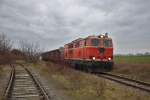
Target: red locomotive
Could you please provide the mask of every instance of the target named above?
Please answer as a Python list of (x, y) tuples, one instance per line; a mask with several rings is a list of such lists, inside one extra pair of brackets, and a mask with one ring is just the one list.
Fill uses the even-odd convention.
[(85, 38), (80, 38), (69, 43), (64, 46), (64, 50), (60, 49), (55, 50), (45, 53), (44, 54), (46, 55), (42, 57), (45, 58), (46, 58), (45, 56), (47, 55), (47, 59), (51, 60), (60, 61), (64, 61), (64, 62), (72, 65), (77, 69), (88, 71), (102, 71), (103, 69), (106, 70), (111, 70), (113, 65), (113, 46), (112, 39), (109, 37), (108, 36), (107, 32), (105, 35), (93, 36), (89, 36)]

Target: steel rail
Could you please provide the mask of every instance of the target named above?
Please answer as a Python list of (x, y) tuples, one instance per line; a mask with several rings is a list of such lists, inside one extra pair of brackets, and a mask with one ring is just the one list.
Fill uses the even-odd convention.
[(145, 91), (150, 93), (150, 83), (144, 82), (137, 80), (125, 77), (118, 75), (113, 74), (104, 72), (99, 72), (101, 73), (97, 72), (95, 73), (93, 73), (99, 76), (100, 77), (102, 77), (116, 82), (122, 84), (132, 87)]
[(44, 96), (45, 100), (50, 100), (50, 98), (47, 93), (45, 89), (41, 84), (39, 81), (38, 79), (37, 81), (37, 77), (36, 79), (31, 72), (26, 68), (23, 66), (25, 69), (29, 74), (32, 78), (37, 86), (39, 87), (42, 92)]
[(12, 85), (15, 78), (15, 70), (14, 66), (10, 64), (11, 68), (12, 68), (11, 71), (10, 77), (8, 82), (7, 85), (7, 86), (4, 93), (3, 98), (3, 99), (7, 99), (11, 91)]
[[(44, 87), (43, 87), (38, 79), (25, 67), (24, 66), (24, 65), (19, 64), (19, 65), (25, 69), (23, 70), (27, 70), (26, 71), (29, 75), (33, 81), (35, 85), (41, 92), (42, 98), (43, 96), (42, 100), (50, 100), (51, 99), (48, 94)], [(11, 71), (10, 78), (9, 80), (6, 88), (3, 97), (4, 95), (3, 99), (5, 100), (8, 100), (11, 94), (12, 94), (12, 90), (15, 79), (15, 69), (14, 65), (10, 65), (12, 69)]]

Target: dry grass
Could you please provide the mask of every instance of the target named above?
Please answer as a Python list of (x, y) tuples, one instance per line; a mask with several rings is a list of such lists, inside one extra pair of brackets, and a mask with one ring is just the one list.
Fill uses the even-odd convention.
[(6, 65), (4, 66), (5, 65), (0, 65), (0, 70), (1, 68), (0, 73), (0, 100), (2, 100), (3, 95), (8, 81), (10, 72), (10, 67)]
[(119, 56), (115, 58), (115, 64), (114, 68), (113, 73), (121, 74), (131, 78), (138, 79), (144, 81), (150, 82), (150, 77), (149, 79), (150, 71), (150, 56), (131, 56), (133, 57), (129, 56)]
[(150, 96), (147, 94), (143, 93), (139, 93), (139, 91), (135, 91), (132, 89), (126, 87), (107, 80), (102, 79), (94, 75), (92, 75), (76, 71), (72, 69), (70, 69), (65, 66), (52, 63), (48, 63), (46, 64), (40, 63), (42, 64), (34, 65), (34, 67), (38, 69), (44, 77), (46, 77), (55, 83), (56, 87), (54, 88), (65, 91), (62, 93), (74, 99), (69, 99), (72, 100), (127, 100), (128, 97), (128, 100), (141, 100), (142, 97), (142, 100), (149, 100), (150, 98)]
[(128, 77), (135, 79), (137, 79), (143, 81), (150, 82), (150, 77), (149, 79), (150, 71), (150, 65), (148, 64), (145, 65), (141, 64), (119, 64), (115, 65), (115, 67), (113, 71), (113, 73), (121, 74)]
[(2, 73), (2, 68), (0, 66), (0, 78)]

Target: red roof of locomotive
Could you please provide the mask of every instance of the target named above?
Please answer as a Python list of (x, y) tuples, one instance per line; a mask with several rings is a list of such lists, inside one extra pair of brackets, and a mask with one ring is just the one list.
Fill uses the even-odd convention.
[(79, 38), (75, 40), (74, 40), (71, 42), (64, 45), (68, 45), (73, 43), (78, 42), (82, 40), (84, 40), (88, 38), (103, 38), (107, 39), (105, 38), (110, 39), (112, 38), (107, 36), (109, 35), (106, 33), (104, 34), (106, 35), (99, 34), (101, 35), (95, 36), (96, 35), (91, 35), (85, 38)]

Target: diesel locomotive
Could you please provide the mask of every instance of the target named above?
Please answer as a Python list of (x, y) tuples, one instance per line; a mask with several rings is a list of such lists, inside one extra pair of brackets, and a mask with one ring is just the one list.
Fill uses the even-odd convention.
[(65, 44), (63, 48), (61, 48), (51, 51), (47, 52), (42, 54), (43, 60), (50, 60), (56, 62), (63, 62), (67, 64), (71, 65), (76, 69), (78, 69), (90, 72), (92, 71), (96, 72), (97, 70), (98, 72), (101, 71), (105, 70), (108, 71), (112, 70), (113, 66), (113, 45), (112, 38), (108, 36), (108, 33), (105, 33), (105, 35), (91, 36), (89, 36), (85, 38), (80, 38), (73, 41), (67, 44)]

